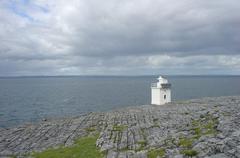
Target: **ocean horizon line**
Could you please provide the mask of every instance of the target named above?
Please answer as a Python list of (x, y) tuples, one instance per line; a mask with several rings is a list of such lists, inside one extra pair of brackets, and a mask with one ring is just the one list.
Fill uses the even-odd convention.
[(60, 77), (64, 78), (73, 77), (156, 77), (162, 75), (162, 76), (173, 77), (229, 77), (227, 76), (234, 77), (240, 77), (240, 75), (232, 74), (195, 74), (191, 75), (187, 74), (167, 75), (161, 74), (155, 74), (151, 75), (28, 75), (10, 76), (0, 76), (0, 78), (49, 78)]

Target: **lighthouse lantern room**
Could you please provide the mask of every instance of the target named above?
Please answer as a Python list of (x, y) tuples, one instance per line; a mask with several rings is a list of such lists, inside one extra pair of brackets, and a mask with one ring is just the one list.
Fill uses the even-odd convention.
[(171, 84), (167, 82), (169, 81), (161, 76), (159, 76), (158, 81), (157, 83), (152, 83), (151, 86), (151, 104), (160, 105), (162, 105), (166, 103), (171, 102)]

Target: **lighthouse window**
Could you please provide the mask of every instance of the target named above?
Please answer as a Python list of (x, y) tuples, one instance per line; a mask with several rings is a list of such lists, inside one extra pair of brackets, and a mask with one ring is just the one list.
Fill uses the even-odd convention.
[(164, 99), (166, 99), (166, 95), (164, 95)]

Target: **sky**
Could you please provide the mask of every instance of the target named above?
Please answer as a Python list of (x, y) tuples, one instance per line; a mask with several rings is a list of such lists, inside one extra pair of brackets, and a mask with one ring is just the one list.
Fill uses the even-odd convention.
[(0, 76), (71, 75), (154, 75), (158, 74), (171, 75), (197, 75), (201, 74), (212, 75), (221, 74), (240, 75), (240, 0), (103, 0), (0, 0)]

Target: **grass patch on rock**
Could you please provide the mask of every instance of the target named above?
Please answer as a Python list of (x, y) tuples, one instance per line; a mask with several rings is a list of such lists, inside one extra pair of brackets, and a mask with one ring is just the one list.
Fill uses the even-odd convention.
[(195, 120), (192, 121), (191, 126), (192, 127), (190, 131), (191, 133), (191, 135), (190, 136), (180, 137), (179, 139), (178, 146), (182, 147), (181, 153), (185, 155), (190, 157), (195, 156), (199, 153), (198, 152), (192, 149), (194, 142), (196, 142), (201, 136), (212, 135), (216, 135), (218, 132), (216, 128), (218, 124), (218, 120), (211, 115), (207, 114), (205, 115), (201, 115), (199, 119)]
[(145, 146), (146, 148), (147, 142), (144, 140), (140, 140), (142, 141), (139, 141), (136, 143), (140, 145), (138, 149), (135, 151), (139, 151), (144, 150)]
[(87, 130), (86, 131), (89, 133), (96, 131), (96, 128), (94, 127), (89, 127), (85, 129)]
[(124, 125), (113, 125), (113, 127), (112, 131), (117, 131), (121, 132), (128, 127)]
[(197, 156), (198, 154), (199, 153), (195, 150), (190, 149), (184, 150), (183, 150), (180, 152), (186, 156), (193, 157), (193, 156)]
[(125, 152), (129, 150), (128, 146), (125, 147), (120, 149), (117, 151), (124, 152)]
[(204, 116), (206, 117), (202, 116), (202, 118), (198, 120), (194, 120), (192, 123), (193, 128), (195, 137), (198, 138), (199, 138), (204, 135), (216, 135), (218, 133), (216, 129), (218, 123), (217, 119), (213, 118), (209, 115)]
[(60, 146), (59, 148), (55, 149), (48, 149), (42, 152), (35, 152), (31, 154), (31, 157), (36, 158), (103, 158), (104, 156), (104, 155), (96, 146), (96, 144), (95, 144), (98, 137), (99, 136), (87, 136), (89, 137), (84, 137), (77, 140), (74, 145), (68, 147)]
[(154, 128), (155, 127), (160, 128), (159, 124), (157, 123), (159, 123), (159, 119), (158, 118), (154, 118), (153, 121), (153, 125), (148, 128)]
[(194, 140), (195, 139), (183, 137), (179, 139), (179, 144), (178, 145), (182, 147), (191, 148)]
[(164, 148), (159, 148), (161, 149), (152, 149), (148, 151), (147, 156), (148, 158), (152, 158), (163, 157), (165, 156), (165, 152), (166, 152)]

